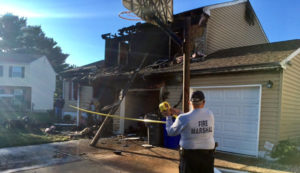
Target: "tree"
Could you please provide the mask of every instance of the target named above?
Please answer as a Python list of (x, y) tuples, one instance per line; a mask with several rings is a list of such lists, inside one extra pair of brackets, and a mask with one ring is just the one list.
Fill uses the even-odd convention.
[(57, 44), (52, 38), (46, 37), (40, 26), (31, 26), (27, 25), (27, 21), (26, 18), (22, 18), (9, 14), (0, 17), (0, 51), (5, 52), (17, 53), (30, 54), (36, 54), (45, 55), (57, 73), (58, 73), (70, 67), (65, 61), (69, 54), (64, 54), (61, 49)]

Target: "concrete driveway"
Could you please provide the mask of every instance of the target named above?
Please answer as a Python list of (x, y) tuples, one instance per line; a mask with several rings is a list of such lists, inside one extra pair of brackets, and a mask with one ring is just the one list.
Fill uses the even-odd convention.
[[(68, 172), (77, 173), (128, 173), (178, 173), (178, 152), (174, 150), (158, 147), (147, 149), (142, 147), (141, 145), (145, 141), (127, 141), (116, 138), (106, 138), (99, 141), (96, 147), (89, 147), (89, 140), (81, 140), (58, 143), (47, 144), (31, 146), (8, 148), (0, 149), (0, 172), (14, 172), (35, 173), (33, 172), (50, 173)], [(279, 171), (254, 167), (230, 162), (220, 159), (216, 159), (215, 164), (223, 173), (261, 172), (276, 173), (283, 173), (283, 171)], [(114, 154), (115, 151), (121, 151), (121, 153)]]

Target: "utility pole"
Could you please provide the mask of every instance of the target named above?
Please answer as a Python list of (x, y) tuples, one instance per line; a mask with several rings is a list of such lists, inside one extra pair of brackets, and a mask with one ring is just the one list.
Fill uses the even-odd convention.
[[(118, 109), (124, 98), (135, 79), (138, 74), (138, 73), (142, 68), (143, 67), (146, 60), (149, 54), (150, 53), (145, 53), (143, 58), (139, 66), (134, 72), (131, 76), (123, 90), (121, 96), (121, 100), (120, 98), (116, 105), (118, 106), (112, 106), (108, 114), (111, 115), (113, 115)], [(90, 144), (90, 146), (95, 146), (100, 138), (101, 137), (101, 133), (105, 127), (106, 126), (106, 122), (110, 119), (111, 119), (110, 117), (106, 117), (105, 119), (96, 133)]]
[(188, 112), (189, 110), (189, 100), (190, 82), (190, 64), (191, 46), (191, 40), (190, 36), (191, 30), (191, 17), (189, 16), (187, 17), (185, 17), (184, 28), (184, 37), (183, 54), (184, 52), (183, 59), (183, 106), (182, 108), (184, 112)]

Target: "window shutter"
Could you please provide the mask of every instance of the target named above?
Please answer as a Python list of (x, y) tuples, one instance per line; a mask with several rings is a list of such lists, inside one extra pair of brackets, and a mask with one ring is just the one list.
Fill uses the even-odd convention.
[(22, 78), (26, 77), (25, 76), (25, 67), (22, 67)]
[(12, 77), (12, 66), (10, 66), (9, 69), (9, 77)]

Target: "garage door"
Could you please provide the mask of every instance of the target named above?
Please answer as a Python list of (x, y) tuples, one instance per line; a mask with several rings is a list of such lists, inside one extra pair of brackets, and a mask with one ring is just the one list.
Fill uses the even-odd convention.
[(215, 118), (215, 139), (219, 144), (218, 150), (223, 151), (236, 153), (257, 156), (258, 154), (258, 136), (259, 132), (260, 90), (260, 86), (254, 86), (250, 87), (237, 87), (197, 88), (193, 88), (192, 91), (197, 90), (202, 90), (206, 97), (206, 107), (213, 111)]

